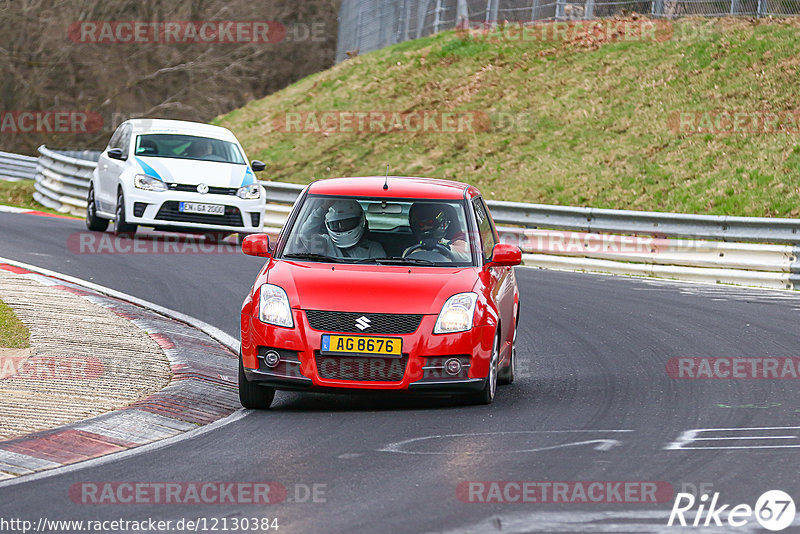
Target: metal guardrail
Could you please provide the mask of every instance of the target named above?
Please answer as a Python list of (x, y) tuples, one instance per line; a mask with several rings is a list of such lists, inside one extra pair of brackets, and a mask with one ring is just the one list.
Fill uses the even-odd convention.
[(99, 151), (52, 150), (43, 145), (38, 148), (39, 155), (36, 176), (34, 199), (41, 204), (52, 209), (62, 212), (80, 216), (84, 214), (90, 179), (100, 154)]
[(4, 152), (0, 152), (0, 180), (13, 181), (30, 180), (35, 179), (37, 159), (36, 157)]
[[(630, 274), (780, 288), (800, 289), (800, 220), (792, 219), (736, 217), (630, 211), (496, 201), (489, 200), (489, 205), (503, 241), (520, 245), (526, 265), (549, 268)], [(83, 215), (90, 176), (100, 153), (56, 151), (41, 146), (38, 164), (35, 199), (46, 206), (78, 215)], [(267, 205), (264, 218), (266, 232), (274, 234), (282, 227), (303, 185), (261, 181), (267, 192)]]

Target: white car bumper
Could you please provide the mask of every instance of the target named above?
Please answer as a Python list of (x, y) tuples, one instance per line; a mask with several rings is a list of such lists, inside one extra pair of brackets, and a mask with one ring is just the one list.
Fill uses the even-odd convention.
[[(262, 187), (261, 199), (244, 200), (235, 195), (225, 194), (203, 194), (187, 191), (176, 191), (152, 192), (131, 188), (125, 194), (126, 220), (130, 223), (148, 227), (174, 229), (257, 233), (263, 231), (263, 225), (265, 202), (265, 192)], [(217, 205), (225, 206), (225, 215), (189, 213), (179, 211), (181, 202)]]

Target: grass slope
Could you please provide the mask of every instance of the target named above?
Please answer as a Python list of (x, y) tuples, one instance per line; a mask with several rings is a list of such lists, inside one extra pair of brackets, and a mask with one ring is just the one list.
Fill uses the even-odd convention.
[(11, 308), (0, 300), (0, 348), (25, 348), (29, 347), (29, 332), (22, 323), (16, 316)]
[[(213, 121), (234, 130), (250, 156), (269, 163), (261, 178), (300, 183), (332, 176), (382, 174), (389, 163), (391, 173), (457, 179), (475, 184), (490, 198), (528, 202), (629, 209), (755, 216), (800, 217), (800, 141), (797, 133), (679, 134), (668, 127), (670, 113), (689, 111), (797, 112), (800, 99), (800, 24), (799, 20), (685, 19), (676, 22), (669, 39), (628, 41), (617, 39), (595, 44), (582, 39), (491, 42), (466, 39), (452, 31), (397, 45), (349, 60)], [(272, 121), (288, 111), (465, 111), (517, 113), (526, 118), (524, 130), (462, 133), (284, 133), (272, 131)]]

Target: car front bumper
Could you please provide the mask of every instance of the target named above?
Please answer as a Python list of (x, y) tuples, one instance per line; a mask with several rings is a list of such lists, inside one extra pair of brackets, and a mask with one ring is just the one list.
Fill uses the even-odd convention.
[[(177, 191), (153, 192), (132, 188), (125, 194), (126, 214), (126, 221), (132, 224), (160, 229), (172, 229), (206, 231), (218, 231), (252, 233), (257, 233), (263, 231), (263, 224), (265, 204), (262, 191), (262, 199), (245, 200), (233, 195), (202, 194), (194, 192)], [(225, 215), (182, 213), (179, 208), (181, 202), (218, 205), (225, 206)]]

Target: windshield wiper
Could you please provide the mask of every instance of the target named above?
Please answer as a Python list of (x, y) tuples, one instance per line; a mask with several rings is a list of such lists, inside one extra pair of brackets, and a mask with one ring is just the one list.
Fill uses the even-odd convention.
[(421, 265), (434, 266), (438, 263), (430, 260), (415, 258), (391, 257), (384, 257), (380, 258), (373, 258), (368, 261), (373, 261), (379, 264), (401, 264)]
[(345, 260), (342, 258), (337, 258), (315, 253), (291, 253), (289, 254), (284, 254), (282, 258), (297, 259), (303, 259), (320, 261), (327, 262), (332, 262), (341, 263)]

